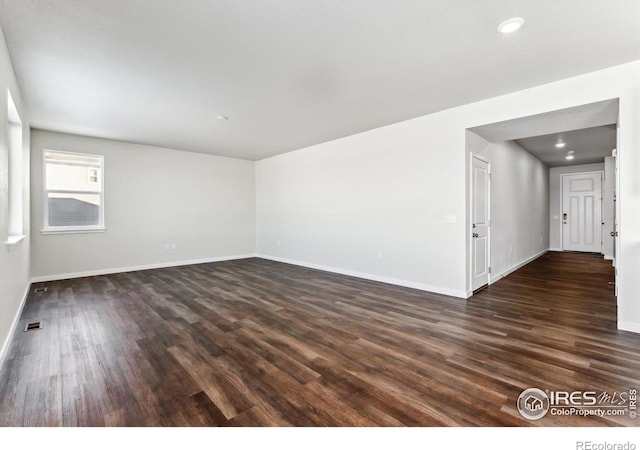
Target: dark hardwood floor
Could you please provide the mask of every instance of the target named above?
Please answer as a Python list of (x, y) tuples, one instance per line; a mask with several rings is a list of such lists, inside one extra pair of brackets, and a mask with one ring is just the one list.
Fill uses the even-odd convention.
[(534, 422), (520, 417), (515, 402), (524, 388), (618, 392), (640, 387), (640, 335), (616, 331), (616, 309), (610, 264), (594, 254), (549, 253), (466, 301), (459, 299), (257, 259), (251, 259), (93, 277), (34, 285), (48, 287), (48, 292), (31, 294), (19, 324), (42, 319), (43, 330), (16, 333), (7, 359), (0, 373), (0, 425), (10, 426), (458, 426), (599, 426), (640, 424), (626, 417), (550, 416)]

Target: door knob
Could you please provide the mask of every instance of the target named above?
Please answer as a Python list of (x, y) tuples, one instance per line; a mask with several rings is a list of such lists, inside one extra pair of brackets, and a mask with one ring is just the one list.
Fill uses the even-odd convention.
[(612, 231), (611, 233), (610, 231), (610, 236), (613, 237), (614, 237), (618, 236), (618, 232), (614, 231)]
[(472, 237), (476, 238), (480, 236), (479, 235), (478, 233), (474, 233), (473, 232)]

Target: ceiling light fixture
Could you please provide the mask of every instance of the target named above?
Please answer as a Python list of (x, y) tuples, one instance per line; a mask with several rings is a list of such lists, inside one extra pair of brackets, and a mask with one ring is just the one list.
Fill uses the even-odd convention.
[(558, 148), (564, 148), (566, 144), (563, 142), (559, 142), (555, 144), (555, 147)]
[(512, 33), (518, 30), (524, 23), (524, 19), (520, 17), (515, 17), (504, 21), (498, 26), (498, 30), (500, 33), (507, 34)]
[(225, 120), (225, 121), (229, 119), (227, 116), (222, 115), (218, 115), (216, 118), (219, 120)]
[(574, 155), (572, 154), (570, 154), (565, 157), (567, 160), (571, 160), (574, 159)]
[(571, 155), (575, 153), (575, 151), (572, 150), (567, 152), (569, 153), (567, 154)]

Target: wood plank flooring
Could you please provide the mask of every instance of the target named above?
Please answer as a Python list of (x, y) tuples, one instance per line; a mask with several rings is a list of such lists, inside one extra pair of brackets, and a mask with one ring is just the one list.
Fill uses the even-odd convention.
[(618, 392), (640, 387), (640, 335), (617, 331), (612, 268), (596, 254), (549, 253), (466, 301), (459, 299), (258, 259), (251, 259), (135, 272), (46, 283), (47, 293), (31, 293), (20, 321), (22, 329), (28, 321), (43, 320), (43, 330), (17, 332), (0, 375), (0, 425), (9, 426), (563, 426), (640, 425), (640, 421), (622, 417), (547, 416), (535, 422), (522, 419), (514, 405), (523, 388)]

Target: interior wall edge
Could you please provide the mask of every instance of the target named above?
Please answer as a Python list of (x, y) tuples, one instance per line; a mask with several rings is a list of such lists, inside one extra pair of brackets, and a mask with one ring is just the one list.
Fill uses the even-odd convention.
[(636, 333), (640, 333), (640, 323), (636, 323), (624, 321), (618, 321), (618, 329), (621, 331), (626, 331)]
[(491, 277), (490, 284), (492, 284), (507, 276), (512, 273), (539, 258), (547, 253), (553, 250), (549, 249), (545, 249), (532, 256), (527, 258), (502, 272)]
[(251, 258), (256, 257), (256, 254), (243, 254), (241, 255), (234, 255), (188, 260), (165, 262), (134, 266), (111, 268), (88, 271), (69, 273), (47, 275), (32, 277), (31, 283), (35, 283), (55, 281), (78, 278), (105, 275), (138, 271), (166, 268), (209, 263)]
[(18, 308), (10, 329), (8, 334), (0, 349), (0, 371), (9, 352), (10, 345), (13, 339), (25, 305), (33, 282), (28, 282), (27, 286), (25, 290), (20, 304)]
[(334, 273), (388, 284), (415, 289), (427, 292), (455, 297), (461, 299), (465, 299), (469, 297), (468, 292), (461, 290), (457, 290), (431, 285), (393, 278), (380, 276), (361, 272), (310, 263), (286, 258), (282, 258), (264, 254), (257, 254), (256, 257), (273, 261)]

